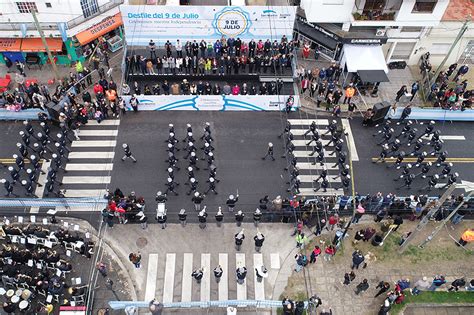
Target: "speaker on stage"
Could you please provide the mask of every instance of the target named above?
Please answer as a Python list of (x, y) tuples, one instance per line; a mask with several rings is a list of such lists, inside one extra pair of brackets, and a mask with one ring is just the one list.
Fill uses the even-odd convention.
[(373, 123), (377, 123), (379, 121), (384, 119), (391, 107), (391, 105), (389, 102), (383, 101), (385, 102), (376, 103), (373, 107), (373, 113), (372, 121)]

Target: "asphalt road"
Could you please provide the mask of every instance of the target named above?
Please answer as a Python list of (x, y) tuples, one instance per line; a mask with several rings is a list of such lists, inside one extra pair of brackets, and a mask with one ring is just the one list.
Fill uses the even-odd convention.
[[(376, 131), (376, 127), (362, 127), (362, 118), (355, 118), (351, 122), (351, 127), (360, 161), (353, 162), (354, 169), (355, 191), (361, 194), (372, 194), (379, 191), (384, 193), (395, 192), (401, 196), (412, 194), (421, 193), (419, 189), (427, 185), (427, 179), (416, 178), (413, 184), (411, 190), (402, 189), (398, 191), (395, 188), (402, 185), (402, 181), (395, 182), (393, 179), (400, 175), (401, 171), (394, 168), (387, 169), (385, 165), (371, 163), (372, 158), (378, 157), (381, 151), (381, 147), (376, 145), (380, 137), (373, 138), (372, 134)], [(441, 136), (464, 136), (466, 140), (444, 140), (443, 149), (449, 152), (448, 158), (453, 158), (457, 161), (461, 161), (455, 158), (472, 158), (469, 160), (464, 160), (463, 163), (455, 162), (451, 173), (458, 172), (462, 180), (469, 181), (474, 181), (474, 145), (474, 134), (472, 131), (472, 123), (457, 122), (453, 123), (445, 122), (437, 122), (435, 127), (441, 131)], [(431, 195), (442, 194), (443, 190), (435, 189), (430, 192), (426, 190), (422, 192)], [(392, 124), (396, 135), (402, 127), (396, 125), (394, 121)], [(404, 144), (401, 149), (409, 153), (413, 146), (409, 147)], [(439, 173), (442, 168), (433, 167), (429, 174), (435, 174), (435, 170)], [(425, 126), (417, 125), (418, 133), (421, 133), (425, 128)], [(425, 146), (422, 151), (430, 149), (432, 147)], [(456, 192), (464, 192), (462, 189)]]

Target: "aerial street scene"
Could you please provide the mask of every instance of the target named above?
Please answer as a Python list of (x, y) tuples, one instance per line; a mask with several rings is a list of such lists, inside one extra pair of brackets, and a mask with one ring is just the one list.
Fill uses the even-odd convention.
[(0, 314), (37, 315), (434, 315), (474, 315), (474, 41), (474, 0), (46, 0), (0, 1)]

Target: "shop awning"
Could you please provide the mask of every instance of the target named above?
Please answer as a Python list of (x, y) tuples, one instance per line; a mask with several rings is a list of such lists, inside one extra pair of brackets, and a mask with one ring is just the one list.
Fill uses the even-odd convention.
[(360, 70), (356, 73), (358, 73), (362, 82), (369, 83), (385, 82), (389, 82), (389, 79), (387, 75), (384, 70)]
[(343, 47), (344, 57), (345, 62), (348, 71), (353, 73), (357, 72), (361, 70), (382, 70), (386, 73), (388, 73), (388, 69), (386, 63), (382, 49), (380, 45), (355, 45), (345, 44)]
[[(26, 38), (22, 40), (21, 49), (22, 52), (44, 52), (47, 50), (44, 46), (41, 38)], [(63, 43), (62, 39), (58, 38), (46, 38), (46, 41), (51, 52), (58, 52), (62, 51), (62, 47)]]
[(332, 38), (318, 30), (298, 19), (296, 19), (296, 28), (295, 28), (298, 32), (312, 40), (332, 50), (335, 50), (337, 46), (338, 42), (338, 41), (333, 38)]
[(83, 31), (75, 35), (76, 38), (81, 45), (84, 45), (111, 31), (124, 24), (120, 12), (112, 16), (106, 18), (99, 23), (94, 25)]
[(15, 52), (20, 51), (21, 43), (21, 39), (11, 38), (0, 38), (0, 52)]

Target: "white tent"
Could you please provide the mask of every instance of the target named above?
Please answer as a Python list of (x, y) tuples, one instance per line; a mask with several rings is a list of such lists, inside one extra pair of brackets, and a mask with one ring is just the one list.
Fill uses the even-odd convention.
[(341, 62), (341, 66), (347, 65), (347, 72), (355, 73), (361, 70), (382, 70), (386, 73), (388, 73), (388, 69), (386, 63), (382, 49), (380, 45), (357, 45), (345, 44), (343, 47), (343, 56)]

